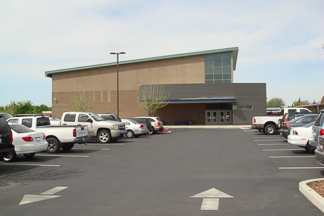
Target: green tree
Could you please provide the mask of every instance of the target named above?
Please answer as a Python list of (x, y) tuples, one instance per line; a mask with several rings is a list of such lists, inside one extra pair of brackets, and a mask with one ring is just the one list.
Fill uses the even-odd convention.
[(267, 103), (267, 107), (278, 107), (283, 108), (285, 105), (285, 101), (284, 103), (283, 99), (279, 98), (274, 98), (270, 99)]
[(306, 100), (301, 100), (301, 98), (299, 98), (299, 99), (293, 102), (292, 107), (296, 107), (304, 105), (310, 105), (311, 103)]
[(169, 97), (170, 93), (165, 91), (163, 85), (145, 85), (140, 88), (140, 106), (144, 108), (147, 112), (148, 110), (149, 115), (156, 113), (159, 108), (165, 107), (168, 103), (167, 101)]
[(31, 101), (27, 100), (25, 103), (25, 101), (17, 102), (17, 106), (14, 109), (14, 113), (17, 114), (33, 114), (33, 111), (34, 109)]

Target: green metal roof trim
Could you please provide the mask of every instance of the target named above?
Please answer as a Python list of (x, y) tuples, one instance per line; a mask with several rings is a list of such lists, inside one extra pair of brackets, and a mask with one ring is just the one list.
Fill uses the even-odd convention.
[[(225, 52), (233, 52), (233, 70), (237, 69), (236, 68), (236, 64), (238, 52), (239, 47), (232, 47), (230, 48), (218, 49), (203, 51), (194, 52), (178, 54), (170, 55), (155, 57), (146, 58), (133, 60), (121, 61), (119, 63), (120, 65), (124, 64), (128, 64), (144, 62), (150, 61), (161, 60), (167, 59), (184, 57), (200, 55), (204, 55), (220, 53)], [(58, 73), (69, 72), (73, 71), (89, 69), (102, 67), (113, 66), (117, 64), (117, 62), (112, 62), (114, 63), (106, 63), (93, 65), (77, 67), (62, 69), (55, 70), (49, 71), (45, 71), (45, 77), (52, 77), (52, 74)]]

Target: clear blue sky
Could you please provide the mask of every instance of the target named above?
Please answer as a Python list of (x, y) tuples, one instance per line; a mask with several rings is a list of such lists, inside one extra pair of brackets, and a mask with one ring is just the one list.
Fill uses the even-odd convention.
[(116, 62), (116, 57), (108, 53), (123, 51), (127, 54), (120, 56), (120, 61), (174, 54), (232, 47), (239, 47), (237, 66), (234, 76), (234, 83), (267, 83), (267, 99), (278, 97), (283, 99), (288, 106), (298, 99), (318, 102), (324, 95), (324, 23), (324, 0), (244, 0), (221, 0), (185, 1), (169, 0), (159, 1), (137, 0), (14, 0), (8, 1), (2, 0), (0, 4), (0, 69), (2, 80), (0, 87), (0, 105), (4, 106), (13, 101), (31, 101), (35, 105), (44, 104), (51, 107), (51, 79), (45, 77), (44, 71), (111, 62)]

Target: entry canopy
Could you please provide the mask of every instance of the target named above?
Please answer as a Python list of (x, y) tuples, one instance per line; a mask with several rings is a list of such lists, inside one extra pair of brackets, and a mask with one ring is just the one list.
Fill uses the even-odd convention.
[(167, 102), (172, 103), (221, 103), (232, 102), (236, 102), (236, 98), (232, 97), (201, 97), (199, 98), (187, 98), (173, 99), (167, 100)]

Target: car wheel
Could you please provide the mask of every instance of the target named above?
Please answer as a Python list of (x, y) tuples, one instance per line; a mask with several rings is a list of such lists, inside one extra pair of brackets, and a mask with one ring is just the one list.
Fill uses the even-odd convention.
[(98, 133), (98, 137), (97, 135), (99, 142), (104, 143), (112, 142), (111, 141), (111, 136), (109, 131), (105, 130), (102, 130)]
[(134, 136), (134, 132), (130, 130), (128, 130), (126, 134), (126, 137), (129, 138), (133, 138)]
[(70, 150), (74, 147), (74, 143), (64, 143), (66, 144), (62, 144), (61, 148), (66, 151)]
[(276, 127), (272, 124), (270, 124), (266, 126), (264, 130), (265, 134), (270, 135), (272, 135), (276, 133), (277, 131)]
[(315, 149), (310, 146), (309, 143), (310, 142), (307, 142), (306, 147), (306, 149), (309, 153), (314, 154), (315, 153)]
[(35, 156), (35, 153), (31, 153), (27, 154), (23, 154), (24, 157), (29, 158), (33, 158), (31, 157)]
[(60, 149), (60, 145), (59, 141), (55, 138), (53, 137), (51, 137), (47, 139), (48, 144), (47, 151), (49, 153), (57, 153)]
[(150, 135), (153, 134), (154, 130), (155, 129), (151, 128), (150, 127), (149, 132)]
[(11, 162), (15, 160), (16, 159), (16, 155), (15, 151), (12, 151), (5, 153), (3, 157), (3, 160), (6, 162)]

